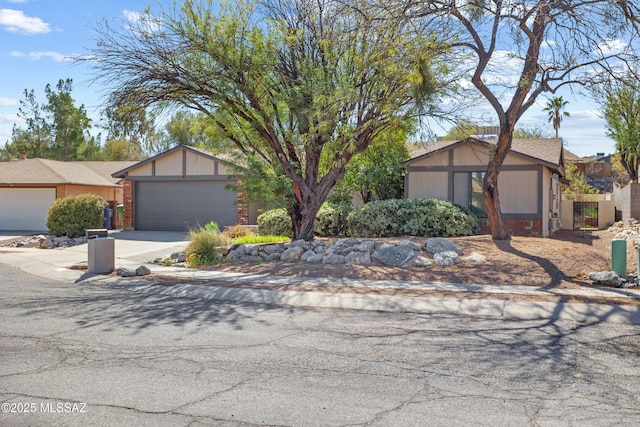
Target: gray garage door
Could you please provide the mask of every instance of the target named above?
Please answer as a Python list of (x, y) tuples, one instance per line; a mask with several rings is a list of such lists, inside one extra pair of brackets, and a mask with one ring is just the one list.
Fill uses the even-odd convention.
[(135, 202), (135, 228), (139, 230), (184, 230), (214, 221), (221, 227), (237, 224), (237, 193), (223, 189), (229, 182), (213, 181), (163, 181), (145, 182), (139, 181), (136, 185), (134, 198)]

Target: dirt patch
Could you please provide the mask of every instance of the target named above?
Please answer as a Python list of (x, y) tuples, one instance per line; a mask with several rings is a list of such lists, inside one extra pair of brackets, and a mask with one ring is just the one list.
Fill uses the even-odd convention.
[[(487, 261), (480, 263), (462, 261), (455, 266), (439, 267), (435, 265), (425, 268), (413, 267), (409, 268), (376, 266), (342, 265), (329, 265), (285, 262), (227, 263), (206, 268), (212, 270), (260, 274), (338, 278), (390, 280), (505, 285), (519, 285), (554, 288), (570, 288), (593, 287), (587, 276), (590, 272), (610, 270), (611, 241), (614, 234), (606, 231), (583, 232), (563, 231), (551, 238), (514, 236), (511, 240), (494, 242), (488, 235), (451, 238), (464, 252), (465, 256), (475, 251), (487, 257)], [(627, 268), (630, 273), (636, 270), (634, 249), (631, 244), (627, 250)], [(426, 239), (410, 238), (421, 243)], [(384, 239), (390, 242), (401, 239)]]

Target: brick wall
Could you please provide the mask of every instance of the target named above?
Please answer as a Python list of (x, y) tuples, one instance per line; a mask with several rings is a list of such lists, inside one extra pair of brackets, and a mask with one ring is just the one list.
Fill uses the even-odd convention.
[[(237, 211), (238, 215), (237, 224), (242, 225), (249, 225), (249, 205), (247, 197), (242, 191), (238, 191), (237, 200)], [(238, 180), (238, 186), (242, 185), (242, 181)]]
[[(513, 235), (526, 236), (533, 236), (542, 237), (542, 220), (517, 220), (507, 219), (506, 222), (509, 233)], [(490, 229), (488, 219), (484, 218), (478, 218), (478, 234), (490, 234)]]
[(133, 182), (129, 180), (123, 180), (123, 227), (126, 229), (133, 228)]

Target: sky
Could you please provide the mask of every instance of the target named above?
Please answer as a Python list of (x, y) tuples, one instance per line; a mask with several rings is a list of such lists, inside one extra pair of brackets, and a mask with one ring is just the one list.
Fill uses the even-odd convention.
[[(77, 106), (84, 105), (94, 124), (99, 123), (105, 95), (106, 88), (93, 81), (92, 71), (87, 63), (80, 64), (72, 63), (69, 58), (85, 55), (96, 42), (96, 25), (104, 19), (127, 20), (150, 5), (154, 4), (154, 0), (0, 0), (0, 147), (11, 140), (11, 132), (14, 125), (24, 128), (25, 124), (18, 116), (19, 101), (24, 99), (24, 90), (34, 90), (40, 103), (46, 102), (44, 88), (49, 83), (54, 89), (59, 79), (73, 78), (73, 95)], [(598, 115), (598, 106), (586, 96), (566, 90), (555, 95), (562, 95), (569, 103), (566, 108), (570, 116), (563, 119), (559, 134), (565, 141), (565, 148), (579, 156), (590, 156), (600, 153), (614, 153), (614, 143), (606, 134), (604, 122)], [(520, 127), (537, 127), (545, 129), (552, 133), (553, 129), (543, 109), (549, 96), (542, 95), (535, 106), (529, 109), (519, 122)], [(169, 5), (172, 1), (166, 0), (162, 3)], [(447, 134), (444, 128), (442, 135)]]

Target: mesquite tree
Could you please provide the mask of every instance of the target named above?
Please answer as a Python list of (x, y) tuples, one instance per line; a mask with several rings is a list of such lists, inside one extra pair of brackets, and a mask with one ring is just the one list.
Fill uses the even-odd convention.
[(416, 95), (423, 99), (435, 91), (432, 59), (436, 50), (434, 38), (418, 26), (403, 19), (392, 19), (382, 8), (361, 8), (361, 1), (345, 2), (337, 0), (271, 0), (222, 3), (218, 10), (212, 1), (186, 0), (179, 8), (154, 14), (149, 10), (136, 22), (116, 29), (107, 21), (98, 27), (99, 39), (91, 57), (98, 78), (111, 85), (110, 103), (138, 108), (181, 106), (205, 113), (242, 152), (261, 159), (286, 175), (293, 187), (288, 211), (292, 219), (294, 239), (312, 239), (315, 215), (334, 185), (345, 174), (345, 167), (354, 155), (366, 149), (381, 132), (399, 127), (415, 113), (412, 108)]
[(637, 1), (625, 0), (427, 0), (371, 0), (377, 4), (384, 4), (397, 15), (426, 21), (444, 34), (456, 35), (448, 44), (452, 53), (463, 55), (459, 64), (468, 67), (468, 80), (489, 103), (497, 116), (500, 128), (497, 144), (493, 150), (483, 179), (483, 191), (492, 237), (497, 240), (509, 239), (508, 229), (503, 221), (499, 203), (498, 178), (503, 163), (510, 149), (516, 123), (542, 93), (554, 93), (563, 86), (572, 85), (592, 86), (621, 73), (637, 60), (639, 6)]

